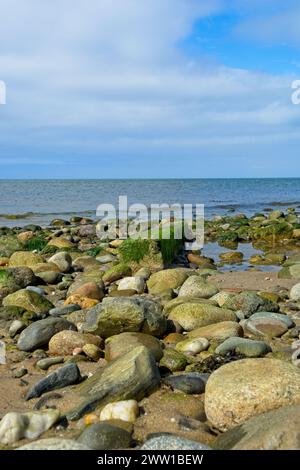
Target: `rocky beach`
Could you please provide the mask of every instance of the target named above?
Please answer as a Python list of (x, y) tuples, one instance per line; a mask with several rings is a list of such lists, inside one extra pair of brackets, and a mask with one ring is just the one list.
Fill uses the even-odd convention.
[[(53, 220), (47, 227), (31, 224), (20, 227), (0, 227), (0, 447), (2, 451), (15, 449), (84, 450), (136, 449), (149, 450), (226, 450), (273, 450), (300, 449), (300, 273), (300, 214), (295, 206), (282, 210), (267, 210), (250, 215), (229, 213), (205, 220), (205, 245), (202, 251), (184, 251), (184, 240), (98, 239), (94, 220), (82, 217)], [(206, 246), (217, 247), (218, 257), (209, 256)], [(244, 254), (244, 246), (252, 247), (250, 256)]]

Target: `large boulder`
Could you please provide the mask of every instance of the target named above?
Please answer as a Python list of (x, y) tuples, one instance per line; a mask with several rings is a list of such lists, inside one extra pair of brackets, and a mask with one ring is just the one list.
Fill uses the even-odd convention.
[(167, 323), (166, 319), (161, 310), (160, 304), (144, 298), (105, 298), (102, 303), (97, 305), (88, 311), (85, 324), (83, 328), (85, 332), (93, 333), (105, 338), (124, 332), (141, 332), (157, 336), (161, 336), (166, 329)]
[(189, 277), (183, 284), (179, 292), (179, 297), (183, 296), (187, 296), (205, 298), (209, 298), (218, 293), (218, 288), (213, 284), (202, 277), (197, 275)]
[(140, 400), (158, 386), (160, 382), (160, 375), (153, 356), (145, 347), (139, 346), (108, 364), (106, 367), (98, 369), (93, 376), (86, 380), (83, 384), (78, 386), (78, 393), (84, 398), (81, 404), (67, 414), (68, 419), (75, 420), (98, 407), (116, 401), (132, 399)]
[(3, 306), (15, 306), (24, 308), (26, 310), (31, 311), (37, 313), (47, 313), (54, 307), (52, 303), (45, 297), (37, 293), (26, 289), (22, 289), (18, 291), (11, 294), (4, 298), (3, 302)]
[(159, 340), (153, 336), (146, 334), (142, 333), (130, 332), (126, 332), (109, 338), (105, 341), (105, 356), (106, 360), (111, 361), (125, 354), (133, 349), (138, 346), (145, 346), (153, 355), (157, 362), (162, 358), (163, 352), (161, 344)]
[(259, 359), (245, 359), (232, 362), (221, 367), (212, 373), (206, 385), (205, 406), (207, 417), (216, 428), (225, 431), (243, 423), (253, 416), (287, 405), (300, 404), (300, 371), (296, 366), (280, 360), (267, 358)]
[(17, 344), (19, 349), (23, 351), (33, 351), (36, 349), (47, 346), (51, 338), (57, 333), (63, 330), (72, 330), (76, 331), (75, 325), (64, 319), (55, 317), (50, 317), (45, 319), (37, 321), (33, 323), (24, 330), (21, 333)]
[(186, 331), (190, 331), (208, 325), (220, 322), (229, 321), (236, 321), (236, 316), (234, 312), (230, 310), (217, 307), (209, 304), (195, 303), (185, 303), (174, 308), (168, 318), (172, 320), (178, 322), (181, 327)]
[(218, 437), (214, 443), (214, 447), (221, 450), (300, 450), (300, 405), (293, 405), (291, 406), (285, 406), (275, 410), (267, 412), (251, 418), (244, 423), (229, 430)]

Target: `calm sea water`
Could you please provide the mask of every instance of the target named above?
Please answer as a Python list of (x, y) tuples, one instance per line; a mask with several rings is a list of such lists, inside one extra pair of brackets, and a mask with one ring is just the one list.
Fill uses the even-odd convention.
[[(288, 179), (190, 179), (126, 180), (0, 180), (0, 226), (22, 226), (29, 223), (47, 225), (51, 219), (58, 217), (69, 218), (73, 215), (78, 215), (94, 217), (97, 206), (102, 203), (109, 203), (117, 205), (119, 195), (127, 195), (129, 203), (142, 203), (148, 206), (153, 203), (205, 204), (205, 213), (207, 218), (215, 214), (223, 214), (232, 211), (245, 213), (249, 215), (267, 208), (283, 208), (291, 206), (300, 207), (300, 178), (290, 178)], [(6, 214), (23, 214), (32, 213), (15, 220), (10, 220), (5, 217)]]

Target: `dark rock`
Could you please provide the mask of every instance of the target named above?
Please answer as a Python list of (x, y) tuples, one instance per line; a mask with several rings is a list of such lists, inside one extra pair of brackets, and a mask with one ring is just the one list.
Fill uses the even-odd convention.
[(34, 385), (29, 391), (26, 396), (26, 400), (28, 400), (41, 396), (43, 393), (57, 389), (62, 388), (66, 386), (78, 383), (81, 378), (80, 372), (78, 366), (75, 364), (70, 363), (62, 367), (51, 373), (47, 376)]

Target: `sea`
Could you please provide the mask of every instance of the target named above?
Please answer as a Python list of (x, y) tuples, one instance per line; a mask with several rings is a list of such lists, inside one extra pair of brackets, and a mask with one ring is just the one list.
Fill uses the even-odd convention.
[[(250, 216), (256, 213), (265, 212), (277, 209), (283, 210), (289, 207), (293, 207), (300, 212), (300, 178), (269, 178), (263, 179), (133, 179), (117, 180), (113, 179), (81, 180), (8, 180), (0, 179), (0, 226), (15, 227), (22, 227), (31, 223), (46, 226), (55, 218), (69, 219), (73, 216), (80, 216), (95, 219), (97, 207), (101, 204), (112, 204), (118, 212), (119, 196), (126, 196), (128, 200), (128, 206), (135, 204), (144, 204), (149, 208), (153, 204), (189, 204), (195, 206), (200, 203), (204, 205), (205, 218), (210, 219), (216, 215), (231, 215), (242, 213)], [(222, 269), (244, 270), (249, 268), (249, 261), (250, 255), (261, 252), (248, 243), (239, 244), (237, 249), (244, 253), (245, 261), (239, 265)], [(219, 255), (225, 249), (214, 243), (206, 243), (201, 253), (218, 261)], [(277, 267), (261, 266), (260, 269), (267, 271), (280, 269)]]

